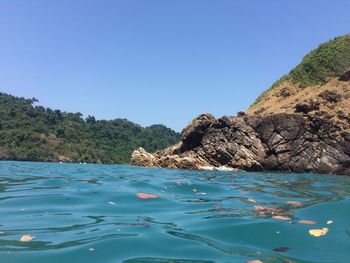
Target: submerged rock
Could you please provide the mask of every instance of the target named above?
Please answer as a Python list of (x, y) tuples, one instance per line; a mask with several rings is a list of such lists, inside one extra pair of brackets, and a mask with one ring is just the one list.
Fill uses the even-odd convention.
[(350, 174), (350, 134), (334, 124), (330, 118), (324, 113), (313, 115), (291, 114), (283, 113), (266, 116), (249, 115), (227, 116), (217, 119), (206, 113), (193, 120), (182, 132), (181, 141), (176, 145), (152, 154), (147, 152), (141, 148), (133, 152), (131, 162), (132, 164), (141, 166), (192, 169), (203, 169), (203, 167), (222, 167), (255, 171), (269, 170), (292, 171), (298, 172), (309, 171), (320, 173)]

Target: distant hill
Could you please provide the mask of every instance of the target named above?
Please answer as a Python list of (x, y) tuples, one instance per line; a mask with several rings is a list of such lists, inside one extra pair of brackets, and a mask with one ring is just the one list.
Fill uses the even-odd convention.
[(350, 118), (350, 34), (333, 39), (333, 40), (322, 44), (303, 58), (302, 62), (289, 73), (276, 82), (272, 87), (261, 94), (254, 104), (249, 107), (247, 114), (253, 114), (268, 115), (278, 113), (306, 113), (311, 115), (317, 112), (319, 114), (323, 112), (327, 113), (335, 122), (343, 126), (347, 129), (345, 119)]
[(33, 105), (38, 100), (15, 97), (4, 93), (0, 93), (0, 160), (50, 161), (80, 162), (99, 163), (128, 163), (132, 150), (138, 147), (142, 147), (152, 152), (166, 147), (175, 143), (179, 140), (179, 134), (163, 125), (154, 125), (144, 128), (125, 119), (105, 120), (96, 120), (92, 115), (83, 120), (81, 113), (69, 113)]

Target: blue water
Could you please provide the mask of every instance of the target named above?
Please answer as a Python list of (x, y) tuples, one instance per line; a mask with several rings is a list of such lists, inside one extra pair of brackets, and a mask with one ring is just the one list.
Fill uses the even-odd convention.
[[(51, 262), (64, 262), (244, 262), (255, 259), (264, 262), (350, 262), (350, 177), (307, 174), (194, 171), (142, 168), (123, 165), (62, 164), (18, 162), (0, 162), (0, 262)], [(280, 209), (279, 215), (291, 218), (285, 221), (272, 218), (273, 213), (261, 213), (253, 206), (260, 206)], [(320, 237), (310, 236), (308, 229), (328, 227), (330, 232)], [(158, 195), (157, 199), (142, 199), (135, 197), (138, 192)], [(21, 236), (28, 234), (36, 237), (31, 242), (20, 242)], [(319, 224), (313, 225), (299, 224), (298, 220), (313, 220)], [(287, 204), (288, 200), (302, 202), (302, 207)], [(330, 219), (334, 223), (326, 225)]]

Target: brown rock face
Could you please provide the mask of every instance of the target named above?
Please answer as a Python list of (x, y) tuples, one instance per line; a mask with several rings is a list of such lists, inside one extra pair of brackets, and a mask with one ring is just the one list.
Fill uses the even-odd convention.
[(337, 103), (341, 101), (342, 100), (342, 96), (339, 94), (333, 91), (326, 90), (324, 91), (323, 92), (319, 94), (319, 98), (320, 97), (327, 101), (331, 103)]
[(319, 110), (320, 104), (321, 103), (311, 100), (309, 102), (305, 103), (297, 103), (295, 106), (295, 112), (298, 113), (298, 112), (303, 113), (308, 113), (312, 111)]
[(159, 167), (158, 163), (158, 159), (152, 154), (147, 152), (141, 147), (138, 149), (133, 151), (131, 158), (132, 158), (132, 162), (133, 164), (138, 166), (155, 167)]
[(214, 116), (209, 113), (204, 113), (199, 116), (193, 120), (191, 124), (184, 128), (181, 134), (181, 138), (182, 144), (179, 151), (184, 152), (193, 149), (199, 146), (200, 145), (205, 132), (215, 120)]
[(279, 113), (263, 117), (259, 116), (240, 115), (240, 117), (223, 117), (216, 120), (211, 114), (202, 114), (183, 130), (180, 143), (172, 147), (150, 154), (141, 149), (135, 150), (132, 156), (132, 164), (144, 166), (191, 169), (200, 169), (204, 167), (227, 167), (253, 171), (270, 170), (277, 170), (301, 172), (306, 171), (321, 173), (346, 174), (350, 176), (350, 134), (332, 122), (328, 116), (321, 112), (311, 116), (307, 115)]

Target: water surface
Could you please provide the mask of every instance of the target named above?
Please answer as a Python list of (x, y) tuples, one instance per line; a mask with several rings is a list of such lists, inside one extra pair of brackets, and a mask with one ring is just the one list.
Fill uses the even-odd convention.
[[(244, 262), (257, 259), (263, 262), (350, 262), (350, 177), (308, 174), (195, 171), (142, 168), (123, 165), (62, 164), (18, 162), (0, 162), (0, 262), (66, 262), (235, 262)], [(308, 229), (328, 227), (330, 232), (320, 237), (310, 236)], [(158, 195), (157, 199), (140, 199), (135, 196), (139, 192)], [(26, 233), (36, 237), (31, 242), (20, 242), (20, 237)], [(258, 211), (259, 207), (278, 208), (277, 212)], [(314, 225), (299, 224), (298, 220), (311, 220), (318, 223)], [(291, 220), (279, 220), (272, 217), (278, 214)], [(302, 206), (287, 203), (291, 201), (300, 202)], [(331, 220), (332, 224), (326, 225)]]

